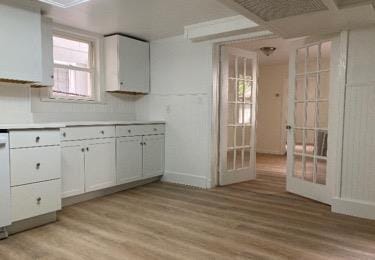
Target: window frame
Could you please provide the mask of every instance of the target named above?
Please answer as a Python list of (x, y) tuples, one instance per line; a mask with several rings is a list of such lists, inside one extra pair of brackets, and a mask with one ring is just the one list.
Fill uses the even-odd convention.
[[(79, 32), (72, 29), (64, 29), (54, 26), (52, 32), (52, 36), (55, 36), (67, 39), (76, 41), (80, 41), (89, 43), (89, 56), (90, 68), (88, 69), (67, 65), (55, 64), (52, 52), (53, 66), (53, 72), (56, 67), (65, 68), (72, 68), (75, 70), (91, 72), (91, 96), (89, 97), (59, 94), (53, 91), (53, 87), (48, 88), (48, 92), (42, 100), (43, 101), (71, 102), (78, 103), (100, 103), (100, 65), (100, 60), (99, 62), (101, 44), (99, 36), (90, 35), (89, 33)], [(53, 41), (52, 37), (51, 41)]]

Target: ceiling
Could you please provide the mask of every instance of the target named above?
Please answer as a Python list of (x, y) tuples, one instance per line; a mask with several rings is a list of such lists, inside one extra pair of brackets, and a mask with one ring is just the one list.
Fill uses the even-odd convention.
[[(253, 40), (247, 40), (235, 43), (227, 44), (231, 47), (250, 51), (254, 51), (258, 53), (259, 65), (283, 64), (288, 63), (291, 49), (298, 45), (302, 44), (305, 38), (291, 39), (287, 40), (280, 38), (267, 38), (269, 39)], [(326, 44), (322, 45), (321, 54), (324, 59), (330, 56), (330, 52), (331, 50), (330, 45)], [(269, 56), (264, 55), (260, 50), (261, 47), (276, 47), (276, 51)], [(310, 51), (310, 55), (314, 58), (317, 54), (316, 49), (312, 48)]]
[(216, 19), (237, 15), (237, 13), (216, 0), (94, 0), (72, 7), (64, 9), (37, 2), (37, 0), (22, 0), (34, 2), (35, 5), (40, 5), (47, 16), (53, 18), (55, 22), (66, 25), (102, 34), (109, 34), (117, 32), (127, 34), (147, 40), (153, 40), (178, 35), (184, 34), (184, 26)]
[(316, 35), (332, 33), (347, 29), (375, 24), (375, 12), (373, 0), (283, 0), (218, 0), (261, 26), (284, 38), (291, 38), (309, 35)]

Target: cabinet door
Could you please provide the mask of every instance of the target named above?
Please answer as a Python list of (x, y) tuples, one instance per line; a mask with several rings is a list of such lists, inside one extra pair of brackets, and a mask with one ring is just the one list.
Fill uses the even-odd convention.
[(144, 136), (143, 139), (143, 178), (147, 178), (150, 177), (163, 175), (164, 173), (164, 135), (153, 135), (151, 136)]
[(150, 56), (149, 43), (121, 36), (119, 36), (119, 78), (120, 90), (123, 91), (141, 93), (149, 93), (149, 86), (150, 82), (149, 77), (149, 64)]
[(83, 142), (67, 142), (63, 144), (61, 149), (62, 153), (62, 198), (70, 197), (84, 193), (85, 189), (85, 177), (84, 160), (85, 156)]
[(125, 137), (117, 139), (117, 184), (122, 184), (141, 179), (142, 177), (142, 136), (137, 136), (135, 137)]
[(109, 138), (107, 139), (101, 139), (88, 141), (87, 144), (85, 154), (85, 191), (88, 192), (102, 189), (110, 187), (116, 185), (116, 178), (115, 165), (116, 161), (115, 154), (116, 153), (115, 140), (114, 138)]

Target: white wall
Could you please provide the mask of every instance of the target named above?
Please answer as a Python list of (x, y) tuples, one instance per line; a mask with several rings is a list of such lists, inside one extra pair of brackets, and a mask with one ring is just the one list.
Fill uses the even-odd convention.
[[(285, 145), (286, 141), (285, 136), (285, 125), (286, 113), (284, 103), (288, 101), (284, 95), (285, 89), (287, 89), (288, 81), (288, 63), (283, 64), (261, 65), (259, 69), (259, 86), (257, 103), (258, 101), (257, 126), (257, 146), (256, 148), (258, 153), (285, 154)], [(277, 98), (276, 94), (280, 94)]]
[(166, 137), (166, 149), (165, 180), (173, 182), (202, 187), (210, 187), (210, 160), (211, 114), (212, 68), (212, 44), (206, 43), (192, 43), (181, 36), (151, 42), (151, 94), (141, 98), (137, 101), (137, 119), (153, 120), (157, 119), (165, 120), (167, 124)]
[(375, 150), (375, 75), (374, 71), (375, 65), (375, 27), (370, 28), (353, 30), (349, 34), (348, 60), (346, 93), (344, 125), (343, 162), (342, 168), (341, 193), (341, 200), (339, 200), (335, 210), (341, 212), (375, 219), (375, 162), (374, 158)]

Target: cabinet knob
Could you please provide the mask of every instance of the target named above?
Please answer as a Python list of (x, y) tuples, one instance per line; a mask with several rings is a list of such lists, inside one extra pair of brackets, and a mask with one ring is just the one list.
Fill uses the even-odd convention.
[(86, 150), (83, 148), (81, 148), (81, 151), (84, 152)]
[(41, 164), (42, 163), (37, 163), (36, 165), (36, 169), (38, 169), (39, 171)]
[(153, 131), (157, 131), (157, 128), (153, 128)]
[(143, 145), (147, 145), (147, 143), (145, 142), (143, 142)]
[(86, 151), (89, 151), (89, 148), (87, 146)]
[(131, 133), (131, 130), (129, 128), (128, 133)]
[(38, 205), (42, 204), (41, 203), (41, 199), (42, 201), (41, 197), (38, 197), (36, 200)]
[(40, 141), (40, 137), (38, 135), (35, 140), (37, 143)]
[(66, 137), (66, 132), (64, 132), (62, 133), (63, 137)]
[(143, 146), (143, 142), (141, 142), (140, 145)]
[(100, 133), (103, 135), (105, 134), (105, 131), (102, 130)]
[(124, 82), (120, 82), (121, 87), (123, 84), (124, 86)]
[(51, 75), (50, 78), (53, 79), (54, 79), (54, 75)]

